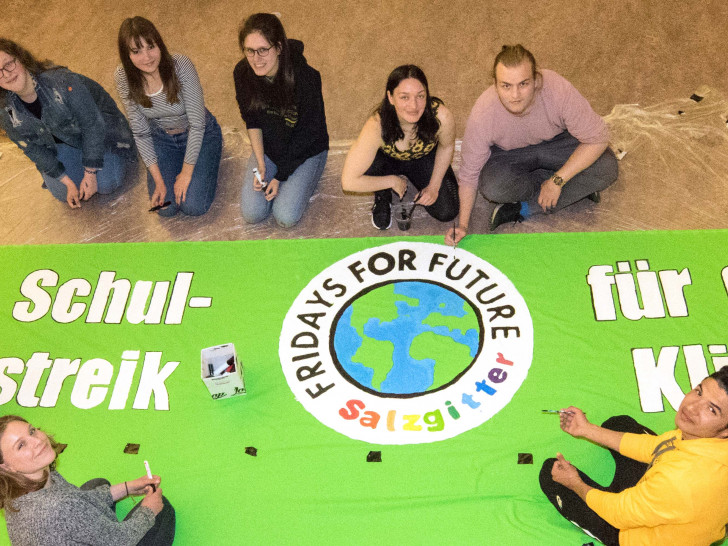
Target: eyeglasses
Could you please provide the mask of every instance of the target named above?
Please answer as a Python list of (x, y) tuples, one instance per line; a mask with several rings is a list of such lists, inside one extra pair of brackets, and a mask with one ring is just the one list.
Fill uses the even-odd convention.
[(243, 51), (247, 58), (253, 59), (256, 53), (261, 57), (266, 57), (269, 53), (273, 46), (268, 46), (270, 47), (265, 47), (256, 49), (248, 48), (244, 48)]
[(16, 60), (17, 59), (13, 58), (0, 68), (0, 76), (5, 77), (9, 77), (11, 73), (15, 70), (16, 66)]

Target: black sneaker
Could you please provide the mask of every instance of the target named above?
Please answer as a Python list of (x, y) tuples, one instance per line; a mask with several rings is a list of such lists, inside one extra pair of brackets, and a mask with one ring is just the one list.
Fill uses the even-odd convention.
[(372, 208), (372, 223), (375, 228), (381, 230), (388, 230), (391, 226), (391, 192), (375, 192), (375, 199)]
[(601, 199), (601, 196), (599, 190), (588, 195), (587, 198), (595, 203), (600, 203)]
[(520, 213), (521, 205), (519, 201), (515, 203), (507, 203), (497, 204), (490, 218), (489, 228), (491, 232), (504, 223), (512, 222), (514, 223), (523, 221), (524, 219)]

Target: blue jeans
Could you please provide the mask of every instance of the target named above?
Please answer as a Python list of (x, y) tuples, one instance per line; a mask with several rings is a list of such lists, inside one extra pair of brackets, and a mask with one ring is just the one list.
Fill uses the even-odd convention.
[[(136, 165), (136, 157), (128, 153), (119, 153), (107, 151), (104, 155), (104, 167), (97, 171), (97, 190), (99, 194), (108, 194), (112, 193), (121, 187), (126, 175)], [(82, 150), (59, 142), (56, 146), (58, 160), (64, 165), (66, 173), (79, 188), (84, 175), (84, 167), (82, 161)], [(54, 197), (62, 202), (66, 202), (67, 196), (67, 188), (59, 178), (50, 177), (46, 174), (42, 174), (43, 179), (46, 186)]]
[[(538, 200), (542, 183), (549, 178), (564, 165), (579, 144), (576, 138), (565, 131), (552, 139), (541, 143), (507, 151), (495, 146), (491, 146), (491, 155), (481, 172), (479, 179), (480, 191), (487, 200), (495, 203), (528, 202), (530, 213), (541, 212)], [(604, 190), (616, 180), (618, 173), (617, 159), (608, 147), (593, 164), (572, 178), (563, 188), (554, 211), (561, 209), (576, 202), (595, 192)]]
[[(171, 201), (170, 205), (157, 211), (160, 216), (174, 216), (180, 210), (187, 215), (194, 216), (201, 215), (208, 211), (214, 199), (222, 148), (222, 137), (221, 130), (214, 116), (208, 110), (203, 141), (187, 192), (185, 200), (178, 206), (175, 200), (174, 183), (183, 166), (187, 145), (188, 131), (178, 134), (171, 135), (158, 128), (153, 130), (152, 135), (158, 165), (167, 190), (164, 201)], [(150, 198), (156, 186), (152, 176), (148, 172), (147, 181)]]
[[(252, 169), (258, 167), (257, 161), (254, 154), (250, 156), (243, 181), (241, 209), (243, 219), (249, 223), (257, 223), (267, 218), (272, 212), (276, 221), (281, 227), (288, 228), (297, 224), (304, 212), (323, 172), (327, 159), (328, 149), (304, 161), (284, 182), (280, 182), (277, 196), (271, 201), (267, 201), (263, 191), (255, 191), (253, 187), (254, 174)], [(266, 179), (271, 181), (275, 176), (278, 167), (264, 154)]]

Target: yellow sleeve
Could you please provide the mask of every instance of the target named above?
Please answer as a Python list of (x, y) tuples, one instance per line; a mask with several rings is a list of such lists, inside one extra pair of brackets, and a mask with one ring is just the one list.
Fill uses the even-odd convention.
[(619, 451), (622, 455), (641, 462), (648, 463), (652, 462), (652, 454), (655, 448), (662, 442), (671, 438), (680, 438), (677, 431), (670, 431), (658, 436), (645, 433), (641, 434), (625, 433), (620, 443)]
[(648, 479), (639, 482), (635, 487), (629, 488), (619, 493), (611, 493), (595, 489), (590, 490), (586, 497), (586, 504), (611, 525), (619, 529), (629, 529), (639, 527), (653, 527), (658, 525), (686, 523), (693, 520), (695, 508), (690, 494), (677, 484), (663, 471), (653, 469)]

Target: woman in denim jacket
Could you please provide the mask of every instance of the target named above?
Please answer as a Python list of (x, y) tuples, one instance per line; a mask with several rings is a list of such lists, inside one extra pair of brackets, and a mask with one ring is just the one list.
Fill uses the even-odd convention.
[(46, 61), (40, 62), (27, 50), (11, 40), (0, 38), (0, 125), (7, 135), (35, 164), (43, 178), (45, 187), (58, 199), (66, 202), (73, 208), (80, 208), (82, 200), (87, 200), (96, 193), (107, 194), (118, 189), (136, 158), (134, 143), (129, 125), (108, 93), (95, 81)]

